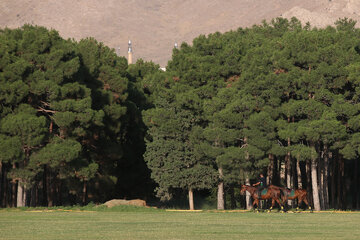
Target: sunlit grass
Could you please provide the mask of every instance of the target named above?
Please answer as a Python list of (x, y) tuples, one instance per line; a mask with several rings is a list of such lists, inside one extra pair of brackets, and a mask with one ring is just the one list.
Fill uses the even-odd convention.
[(360, 239), (360, 231), (358, 226), (360, 221), (360, 213), (275, 213), (225, 212), (207, 211), (199, 212), (171, 212), (149, 208), (139, 208), (126, 206), (115, 209), (103, 209), (96, 211), (89, 209), (50, 209), (0, 210), (0, 239), (308, 239)]

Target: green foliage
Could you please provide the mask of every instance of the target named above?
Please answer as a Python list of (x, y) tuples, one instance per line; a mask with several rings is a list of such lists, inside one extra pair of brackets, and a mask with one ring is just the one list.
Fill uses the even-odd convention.
[(248, 28), (196, 37), (191, 44), (183, 43), (179, 49), (175, 49), (164, 73), (157, 64), (140, 60), (128, 66), (125, 58), (118, 57), (113, 50), (91, 38), (77, 42), (62, 39), (56, 31), (27, 25), (15, 30), (3, 29), (0, 35), (0, 161), (6, 164), (10, 179), (39, 184), (44, 177), (62, 181), (72, 194), (80, 194), (88, 182), (99, 201), (108, 198), (151, 195), (152, 188), (157, 184), (157, 195), (162, 199), (168, 199), (184, 190), (213, 189), (221, 181), (228, 187), (236, 186), (246, 178), (266, 170), (272, 157), (283, 162), (288, 154), (300, 161), (317, 160), (326, 155), (341, 156), (347, 159), (359, 158), (360, 100), (360, 32), (351, 19), (340, 19), (335, 26), (322, 29), (313, 28), (308, 24), (304, 26), (295, 18), (290, 20), (279, 18)]
[(65, 140), (59, 138), (59, 139), (55, 138), (54, 140), (49, 143), (39, 151), (31, 155), (30, 162), (34, 167), (38, 167), (42, 165), (46, 165), (53, 169), (60, 169), (66, 166), (67, 163), (76, 160), (79, 156), (81, 151), (81, 147), (80, 143), (74, 140), (69, 139)]
[[(144, 127), (141, 121), (133, 122), (132, 119), (139, 118), (140, 113), (127, 110), (133, 104), (140, 106), (141, 102), (134, 103), (127, 99), (129, 95), (128, 89), (130, 77), (127, 72), (127, 59), (116, 56), (115, 52), (92, 38), (84, 39), (78, 43), (71, 40), (63, 40), (56, 31), (34, 26), (26, 25), (19, 29), (4, 29), (0, 35), (0, 150), (0, 160), (4, 163), (9, 163), (5, 168), (15, 167), (8, 176), (14, 180), (20, 180), (34, 183), (34, 186), (40, 184), (50, 184), (49, 191), (62, 181), (64, 187), (81, 192), (81, 188), (75, 188), (82, 181), (90, 181), (103, 182), (96, 178), (107, 176), (122, 176), (124, 172), (136, 171), (121, 166), (120, 162), (129, 162), (134, 161), (128, 156), (124, 157), (122, 148), (135, 147), (143, 144)], [(116, 196), (112, 190), (108, 193), (98, 193), (108, 198)], [(134, 130), (140, 125), (143, 129), (140, 133)], [(134, 165), (141, 166), (140, 157)], [(42, 183), (43, 178), (49, 182)], [(132, 140), (127, 139), (132, 134)], [(145, 175), (143, 171), (138, 174)]]
[[(336, 28), (330, 27), (323, 29), (311, 28), (308, 24), (304, 26), (295, 18), (290, 20), (279, 18), (251, 28), (200, 36), (194, 40), (192, 45), (183, 43), (180, 49), (174, 49), (172, 58), (167, 67), (167, 74), (163, 74), (163, 78), (153, 75), (161, 83), (165, 77), (167, 84), (159, 85), (151, 90), (155, 97), (154, 108), (145, 112), (144, 118), (149, 128), (149, 134), (145, 158), (152, 173), (152, 177), (160, 185), (159, 192), (166, 196), (168, 186), (181, 187), (180, 185), (165, 185), (180, 179), (182, 166), (173, 159), (184, 159), (179, 162), (184, 164), (190, 156), (205, 162), (216, 171), (220, 168), (224, 171), (221, 178), (227, 186), (239, 184), (244, 178), (266, 170), (272, 155), (282, 162), (288, 153), (299, 161), (318, 159), (331, 151), (334, 155), (339, 153), (349, 160), (358, 157), (357, 133), (359, 129), (359, 73), (358, 69), (359, 55), (359, 32), (353, 20), (341, 19), (336, 24)], [(197, 143), (197, 147), (190, 148), (187, 136), (192, 136), (191, 144)]]

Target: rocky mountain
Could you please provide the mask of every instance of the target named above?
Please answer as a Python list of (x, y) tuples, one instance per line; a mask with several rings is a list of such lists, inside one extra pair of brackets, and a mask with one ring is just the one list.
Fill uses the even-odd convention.
[(146, 60), (151, 60), (164, 66), (171, 57), (171, 52), (175, 42), (180, 43), (184, 41), (191, 43), (192, 39), (201, 34), (206, 34), (218, 31), (224, 32), (241, 27), (248, 27), (279, 16), (290, 18), (294, 15), (304, 23), (309, 22), (314, 26), (322, 27), (333, 24), (337, 19), (345, 17), (360, 21), (360, 0), (225, 0), (100, 0), (0, 0), (0, 27), (16, 28), (26, 23), (40, 25), (58, 30), (64, 38), (70, 38), (79, 39), (92, 36), (106, 45), (116, 49), (120, 55), (126, 56), (128, 38), (133, 41), (134, 58), (142, 58)]

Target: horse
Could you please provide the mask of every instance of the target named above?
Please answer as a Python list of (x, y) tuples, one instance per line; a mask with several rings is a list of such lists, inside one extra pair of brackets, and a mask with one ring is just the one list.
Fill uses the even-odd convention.
[[(258, 189), (255, 187), (247, 185), (242, 185), (240, 193), (243, 194), (247, 191), (249, 192), (251, 196), (254, 200), (253, 203), (253, 207), (254, 207), (256, 211), (258, 211), (259, 203), (259, 199), (261, 200), (272, 199), (272, 204), (268, 212), (271, 212), (272, 209), (275, 204), (275, 202), (277, 202), (281, 208), (281, 211), (283, 211), (283, 207), (279, 199), (281, 199), (281, 194), (282, 194), (281, 190), (277, 187), (273, 185), (271, 185), (264, 189), (267, 189), (267, 192), (259, 197), (258, 194)], [(255, 208), (255, 203), (257, 206), (257, 208)]]
[(293, 200), (297, 199), (298, 201), (298, 205), (296, 209), (297, 212), (299, 212), (299, 207), (302, 202), (303, 202), (307, 205), (308, 209), (312, 212), (312, 209), (308, 202), (307, 195), (307, 191), (304, 189), (290, 189), (282, 187), (279, 187), (281, 190), (283, 194), (282, 195), (282, 202), (285, 203), (286, 203), (287, 200)]

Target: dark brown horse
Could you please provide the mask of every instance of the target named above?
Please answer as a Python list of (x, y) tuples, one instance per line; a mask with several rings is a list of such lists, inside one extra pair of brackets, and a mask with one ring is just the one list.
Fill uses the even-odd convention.
[(246, 185), (242, 185), (242, 187), (240, 193), (243, 194), (247, 191), (249, 192), (251, 196), (254, 199), (253, 204), (254, 209), (256, 204), (256, 207), (257, 205), (256, 212), (259, 205), (259, 200), (263, 200), (270, 199), (272, 200), (272, 204), (269, 210), (269, 212), (272, 210), (275, 204), (275, 202), (277, 202), (281, 208), (281, 212), (283, 209), (283, 207), (280, 201), (281, 197), (281, 191), (278, 187), (271, 185), (267, 188), (267, 192), (259, 197), (258, 190), (257, 188), (252, 186)]
[(296, 209), (296, 211), (299, 211), (299, 207), (303, 201), (307, 205), (308, 209), (312, 212), (312, 209), (308, 202), (307, 193), (308, 192), (304, 189), (295, 189), (291, 190), (286, 188), (279, 187), (281, 190), (283, 194), (282, 195), (282, 201), (284, 204), (288, 201), (286, 200), (293, 200), (297, 199), (298, 201), (298, 205)]

